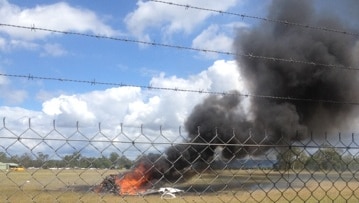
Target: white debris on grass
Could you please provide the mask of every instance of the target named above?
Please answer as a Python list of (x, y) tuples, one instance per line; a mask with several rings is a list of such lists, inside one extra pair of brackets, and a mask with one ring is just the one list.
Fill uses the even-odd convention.
[(176, 193), (182, 193), (185, 191), (180, 189), (169, 187), (163, 187), (158, 190), (161, 194), (162, 192), (161, 199), (172, 199), (176, 198), (175, 192)]
[(171, 187), (162, 187), (158, 189), (149, 189), (142, 193), (139, 194), (142, 195), (148, 195), (161, 193), (161, 199), (172, 199), (176, 198), (176, 193), (184, 193), (184, 190), (179, 189)]

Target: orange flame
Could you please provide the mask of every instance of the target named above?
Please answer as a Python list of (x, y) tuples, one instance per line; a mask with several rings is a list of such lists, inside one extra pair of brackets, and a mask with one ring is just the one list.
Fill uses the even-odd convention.
[(119, 194), (122, 195), (135, 195), (146, 190), (147, 183), (149, 182), (148, 175), (146, 175), (146, 168), (144, 164), (139, 164), (134, 170), (130, 172), (125, 174), (122, 178), (117, 179), (115, 182), (119, 187)]

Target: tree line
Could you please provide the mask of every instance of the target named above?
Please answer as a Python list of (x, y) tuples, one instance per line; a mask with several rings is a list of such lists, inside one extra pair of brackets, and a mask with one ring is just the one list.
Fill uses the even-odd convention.
[(337, 148), (329, 146), (324, 145), (318, 149), (315, 153), (311, 154), (308, 153), (305, 148), (291, 147), (281, 151), (277, 156), (277, 163), (275, 168), (279, 170), (300, 170), (323, 171), (329, 171), (333, 170), (338, 171), (343, 171), (347, 170), (352, 171), (359, 171), (359, 157), (357, 154), (345, 153)]
[(129, 169), (134, 163), (124, 155), (120, 155), (116, 152), (112, 152), (109, 156), (93, 157), (88, 157), (81, 155), (81, 153), (76, 151), (69, 155), (66, 155), (60, 159), (50, 159), (50, 155), (40, 152), (33, 154), (25, 153), (21, 155), (6, 156), (8, 155), (4, 152), (0, 152), (0, 162), (4, 162), (15, 163), (19, 164), (27, 168), (31, 167), (48, 169), (49, 168), (97, 168), (104, 169), (102, 168), (123, 169)]
[[(339, 171), (343, 171), (347, 170), (354, 171), (359, 171), (359, 156), (356, 154), (344, 153), (336, 148), (328, 146), (323, 146), (314, 153), (310, 154), (303, 147), (288, 147), (290, 148), (280, 150), (277, 156), (277, 161), (273, 168), (277, 170), (299, 170), (322, 171), (328, 171), (332, 170)], [(31, 167), (48, 169), (46, 168), (97, 168), (101, 169), (105, 168), (118, 169), (129, 169), (135, 162), (126, 157), (115, 152), (110, 153), (109, 156), (93, 157), (89, 157), (83, 156), (80, 152), (76, 151), (69, 155), (66, 155), (59, 159), (50, 159), (50, 156), (41, 152), (34, 154), (25, 153), (21, 155), (6, 156), (8, 155), (4, 152), (0, 152), (0, 162), (6, 162), (17, 163), (27, 168)]]

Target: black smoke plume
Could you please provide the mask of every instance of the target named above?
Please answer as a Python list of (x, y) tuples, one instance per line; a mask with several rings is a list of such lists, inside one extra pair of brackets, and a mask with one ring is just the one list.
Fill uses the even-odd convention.
[[(234, 48), (239, 53), (283, 59), (293, 59), (293, 61), (314, 62), (311, 64), (298, 62), (288, 62), (247, 57), (238, 54), (237, 60), (240, 73), (248, 92), (254, 95), (260, 95), (272, 97), (243, 97), (235, 93), (221, 96), (217, 95), (210, 96), (195, 107), (185, 123), (188, 138), (183, 143), (172, 146), (167, 149), (164, 156), (158, 155), (151, 155), (142, 157), (137, 164), (146, 163), (147, 168), (146, 172), (151, 174), (152, 179), (175, 181), (185, 175), (185, 169), (192, 168), (186, 171), (192, 171), (201, 163), (210, 164), (217, 148), (222, 148), (222, 156), (230, 160), (250, 155), (258, 155), (269, 149), (271, 145), (287, 144), (304, 138), (308, 131), (319, 131), (323, 132), (342, 128), (357, 112), (357, 105), (348, 104), (344, 102), (359, 102), (358, 80), (359, 72), (323, 66), (319, 64), (359, 68), (359, 42), (356, 36), (326, 31), (319, 29), (312, 29), (281, 23), (275, 23), (266, 21), (239, 31), (235, 41)], [(358, 33), (358, 29), (352, 27), (358, 25), (357, 18), (339, 18), (334, 12), (323, 9), (318, 10), (314, 0), (273, 0), (269, 10), (267, 18), (307, 25), (319, 28), (327, 27), (336, 30)], [(359, 1), (346, 0), (339, 3), (349, 3), (351, 10), (359, 8)], [(243, 111), (242, 99), (251, 99), (249, 110)]]
[[(358, 93), (357, 89), (358, 75), (355, 71), (351, 71), (325, 67), (318, 65), (309, 65), (301, 63), (291, 63), (252, 59), (244, 57), (238, 57), (240, 72), (250, 92), (254, 94), (316, 100), (320, 100), (324, 102), (312, 102), (281, 100), (272, 101), (252, 100), (253, 115), (262, 122), (268, 122), (272, 114), (268, 114), (266, 110), (285, 105), (290, 105), (294, 108), (292, 113), (298, 117), (298, 124), (303, 125), (311, 129), (324, 130), (329, 130), (333, 127), (339, 127), (341, 123), (345, 122), (349, 115), (354, 109), (355, 105), (332, 103), (328, 101), (344, 102), (349, 101), (358, 101)], [(357, 67), (355, 60), (356, 56), (354, 52), (357, 39), (352, 36), (318, 30), (311, 30), (300, 27), (281, 24), (272, 24), (264, 23), (254, 28), (241, 32), (237, 38), (235, 46), (238, 52), (252, 53), (254, 55), (265, 56), (311, 62), (318, 64), (331, 64), (346, 67)], [(286, 20), (292, 22), (319, 27), (328, 27), (337, 30), (355, 31), (331, 13), (318, 13), (314, 8), (313, 1), (307, 0), (301, 1), (289, 0), (274, 0), (270, 9), (268, 18), (273, 19)], [(287, 123), (278, 123), (282, 125)]]
[[(248, 92), (254, 95), (268, 96), (272, 98), (251, 97), (251, 104), (247, 113), (241, 107), (241, 96), (234, 94), (222, 96), (210, 96), (202, 103), (196, 106), (184, 125), (189, 134), (189, 141), (196, 143), (209, 143), (209, 145), (185, 145), (175, 146), (167, 150), (169, 161), (179, 162), (181, 167), (188, 166), (193, 161), (208, 162), (213, 156), (216, 147), (223, 147), (222, 156), (227, 159), (238, 158), (248, 155), (259, 155), (270, 148), (265, 146), (280, 144), (287, 144), (294, 141), (304, 139), (308, 132), (318, 131), (322, 132), (339, 129), (347, 124), (357, 112), (357, 106), (345, 102), (359, 102), (358, 80), (359, 72), (353, 71), (320, 65), (320, 64), (333, 65), (337, 67), (353, 67), (358, 68), (359, 44), (357, 37), (334, 32), (330, 32), (323, 29), (308, 29), (301, 26), (287, 25), (283, 23), (262, 22), (257, 25), (239, 31), (234, 46), (238, 55), (237, 60), (240, 72)], [(352, 28), (356, 23), (345, 21), (349, 18), (340, 18), (327, 10), (323, 9), (317, 9), (316, 1), (306, 0), (273, 0), (269, 10), (267, 18), (296, 23), (321, 28), (329, 27), (335, 30), (356, 33), (358, 29)], [(310, 63), (276, 61), (247, 57), (240, 53), (283, 59), (289, 59)], [(359, 2), (348, 1), (350, 6), (358, 7)]]
[[(216, 148), (221, 147), (223, 157), (229, 159), (261, 154), (268, 149), (270, 145), (288, 144), (294, 141), (304, 139), (309, 131), (321, 134), (325, 131), (340, 129), (355, 116), (357, 105), (349, 104), (344, 102), (359, 102), (358, 80), (359, 72), (319, 65), (320, 64), (359, 68), (359, 42), (355, 36), (315, 29), (307, 29), (303, 27), (278, 23), (263, 22), (254, 26), (239, 31), (234, 44), (237, 53), (250, 53), (254, 55), (285, 59), (291, 59), (295, 61), (312, 62), (316, 64), (276, 61), (245, 57), (238, 54), (237, 60), (240, 73), (247, 89), (253, 95), (265, 95), (273, 98), (254, 97), (250, 98), (243, 97), (235, 93), (222, 96), (214, 95), (210, 96), (195, 107), (185, 123), (185, 127), (189, 135), (187, 141), (194, 144), (181, 144), (170, 147), (166, 152), (167, 160), (172, 167), (168, 172), (178, 171), (190, 166), (195, 162), (209, 163), (213, 158)], [(316, 27), (325, 27), (354, 33), (358, 30), (352, 27), (357, 23), (348, 22), (324, 9), (317, 9), (316, 1), (306, 0), (273, 0), (269, 10), (267, 18), (291, 22)], [(242, 99), (251, 99), (249, 111), (243, 111)], [(349, 5), (358, 7), (359, 2), (350, 1)]]

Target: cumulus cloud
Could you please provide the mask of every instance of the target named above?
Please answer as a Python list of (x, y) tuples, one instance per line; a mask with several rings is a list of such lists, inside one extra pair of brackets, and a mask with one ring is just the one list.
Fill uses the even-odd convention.
[[(238, 28), (248, 26), (244, 23), (239, 22), (236, 22), (232, 23), (222, 25), (214, 24), (213, 24), (208, 27), (204, 30), (196, 37), (194, 39), (192, 42), (192, 47), (198, 49), (213, 50), (225, 52), (233, 52), (233, 39), (234, 34)], [(207, 53), (203, 52), (199, 53), (209, 58), (213, 58), (214, 59), (218, 57), (218, 54), (214, 53), (207, 52)]]
[[(206, 95), (197, 93), (182, 91), (174, 91), (152, 90), (142, 89), (138, 87), (115, 87), (100, 91), (94, 91), (82, 94), (68, 95), (63, 94), (57, 97), (50, 98), (43, 102), (42, 114), (48, 118), (56, 119), (59, 124), (64, 125), (72, 125), (77, 121), (89, 125), (93, 125), (99, 122), (107, 123), (110, 125), (117, 125), (121, 123), (134, 126), (145, 124), (149, 127), (157, 128), (161, 125), (175, 128), (182, 125), (194, 106), (202, 100)], [(235, 61), (229, 61), (219, 60), (207, 69), (195, 75), (192, 75), (187, 78), (181, 78), (174, 76), (168, 76), (161, 74), (151, 79), (150, 85), (154, 87), (176, 88), (186, 90), (211, 91), (219, 92), (233, 90), (233, 89), (242, 90), (243, 86), (241, 82)]]
[[(168, 139), (163, 141), (178, 139), (178, 127), (183, 125), (183, 124), (195, 105), (202, 101), (208, 94), (204, 94), (182, 91), (168, 91), (152, 89), (150, 90), (137, 87), (114, 87), (104, 90), (92, 91), (86, 93), (71, 95), (64, 94), (57, 97), (50, 98), (43, 102), (42, 111), (32, 111), (20, 108), (0, 107), (0, 115), (13, 120), (18, 120), (26, 127), (27, 117), (32, 118), (32, 122), (36, 122), (36, 130), (42, 132), (41, 126), (48, 126), (51, 130), (51, 121), (56, 119), (56, 126), (61, 127), (67, 127), (70, 135), (72, 134), (77, 121), (80, 123), (81, 131), (84, 132), (84, 127), (88, 128), (93, 127), (100, 123), (108, 128), (102, 130), (102, 132), (115, 141), (124, 141), (129, 142), (129, 139), (135, 139), (146, 141), (154, 139)], [(182, 78), (175, 76), (167, 76), (163, 73), (151, 78), (150, 85), (154, 87), (175, 88), (183, 90), (193, 90), (204, 91), (225, 92), (235, 89), (240, 91), (244, 88), (237, 70), (237, 65), (235, 61), (229, 61), (219, 60), (207, 69), (199, 73), (186, 78)], [(130, 135), (129, 137), (117, 136), (121, 131), (120, 123), (126, 126), (138, 127), (144, 125), (146, 129), (146, 137), (140, 136), (138, 128), (130, 130), (126, 127), (126, 134)], [(102, 143), (92, 143), (92, 147), (96, 145), (96, 150), (106, 148), (108, 143), (104, 142)], [(166, 138), (158, 136), (158, 131), (161, 125), (165, 134)], [(122, 144), (121, 148), (128, 149), (127, 153), (131, 152), (130, 146)], [(71, 149), (83, 149), (76, 142)], [(89, 133), (91, 137), (97, 129), (92, 129)], [(95, 138), (100, 140), (109, 138), (101, 136)], [(138, 154), (138, 147), (132, 150)], [(49, 131), (44, 130), (45, 134)]]
[[(77, 120), (81, 120), (86, 123), (92, 121), (96, 118), (95, 117), (93, 113), (89, 111), (88, 107), (87, 102), (80, 97), (72, 96), (62, 96), (64, 95), (60, 96), (61, 97), (51, 99), (50, 101), (46, 101), (43, 105), (43, 110), (46, 114), (54, 116), (59, 116), (60, 119), (63, 120), (76, 122)], [(65, 117), (61, 118), (62, 115), (65, 115)], [(71, 117), (67, 116), (71, 114)]]
[[(66, 31), (91, 32), (96, 34), (109, 36), (113, 36), (117, 34), (117, 32), (100, 20), (98, 16), (93, 12), (84, 8), (72, 7), (67, 2), (62, 2), (46, 5), (39, 5), (33, 8), (23, 8), (11, 3), (6, 0), (0, 0), (0, 18), (3, 23), (24, 26), (33, 26), (41, 28), (53, 29), (57, 30)], [(21, 29), (1, 26), (0, 28), (0, 32), (4, 32), (16, 39), (29, 40), (40, 39), (53, 34), (49, 32), (32, 31), (23, 29)]]
[[(147, 2), (140, 0), (137, 4), (137, 9), (126, 16), (125, 22), (130, 33), (140, 39), (145, 40), (150, 40), (151, 37), (147, 31), (154, 29), (161, 29), (164, 34), (167, 35), (178, 32), (191, 33), (195, 27), (211, 16), (218, 15), (218, 13), (203, 11), (192, 9), (186, 9), (182, 7), (174, 6), (148, 1)], [(190, 0), (174, 0), (171, 2), (186, 5), (186, 4), (194, 6), (225, 11), (234, 6), (235, 6), (238, 0), (229, 0), (220, 2), (216, 0), (198, 1), (195, 2)]]
[[(181, 91), (176, 92), (170, 91), (160, 91), (147, 101), (142, 100), (136, 103), (131, 104), (128, 113), (124, 119), (125, 123), (134, 123), (138, 125), (144, 123), (155, 128), (160, 125), (164, 125), (173, 128), (175, 128), (183, 124), (193, 107), (207, 96), (206, 94), (199, 94), (191, 92)], [(240, 90), (243, 88), (238, 71), (236, 70), (237, 66), (234, 61), (227, 61), (221, 60), (215, 62), (212, 66), (196, 75), (189, 76), (188, 78), (181, 78), (174, 76), (166, 76), (162, 74), (151, 79), (151, 86), (156, 87), (166, 87), (175, 88), (183, 90), (213, 91), (220, 92), (227, 91), (235, 89)]]
[(28, 120), (29, 119), (42, 117), (42, 112), (25, 109), (26, 108), (16, 107), (0, 106), (0, 110), (2, 118), (7, 118), (13, 122), (17, 121), (17, 124), (25, 124)]
[[(230, 52), (232, 51), (233, 38), (232, 38), (225, 33), (220, 31), (220, 26), (218, 25), (212, 25), (206, 29), (201, 33), (193, 40), (192, 45), (193, 48), (211, 50)], [(217, 54), (213, 53), (205, 53), (207, 57), (213, 58), (217, 57)]]

